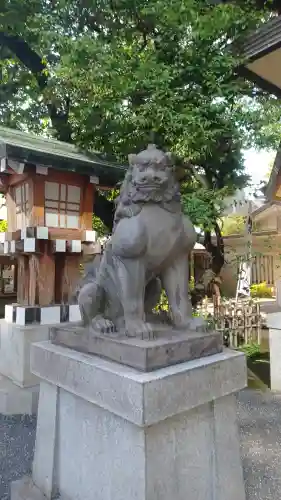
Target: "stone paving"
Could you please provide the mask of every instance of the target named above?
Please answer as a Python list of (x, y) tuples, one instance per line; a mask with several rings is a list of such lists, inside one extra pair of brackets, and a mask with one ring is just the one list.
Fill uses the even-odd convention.
[(241, 449), (243, 458), (244, 474), (245, 482), (246, 486), (247, 500), (280, 500), (281, 496), (281, 395), (274, 395), (269, 391), (263, 392), (246, 389), (240, 393), (238, 399), (238, 407), (241, 438)]
[[(281, 395), (274, 396), (269, 392), (261, 392), (247, 389), (241, 392), (238, 397), (238, 409), (245, 482), (246, 486), (247, 500), (280, 500), (281, 496)], [(0, 500), (10, 500), (9, 493), (9, 486), (10, 482), (29, 472), (31, 467), (35, 435), (35, 419), (27, 417), (15, 417), (9, 418), (0, 416)]]

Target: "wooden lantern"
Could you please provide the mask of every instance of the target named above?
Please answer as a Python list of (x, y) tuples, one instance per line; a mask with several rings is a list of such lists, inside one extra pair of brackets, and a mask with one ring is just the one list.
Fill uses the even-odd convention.
[[(73, 292), (79, 278), (81, 257), (84, 251), (89, 252), (89, 246), (93, 248), (96, 240), (95, 233), (92, 229), (93, 206), (96, 186), (101, 185), (108, 187), (115, 184), (124, 174), (124, 167), (113, 165), (80, 153), (71, 145), (32, 136), (0, 127), (0, 145), (4, 146), (1, 161), (1, 191), (6, 193), (8, 230), (4, 237), (4, 254), (16, 256), (18, 263), (18, 278), (17, 307), (43, 308), (53, 305), (67, 305), (73, 301)], [(33, 312), (30, 316), (34, 322), (38, 316), (38, 311)], [(110, 178), (110, 167), (113, 173)], [(10, 315), (16, 316), (14, 311)]]

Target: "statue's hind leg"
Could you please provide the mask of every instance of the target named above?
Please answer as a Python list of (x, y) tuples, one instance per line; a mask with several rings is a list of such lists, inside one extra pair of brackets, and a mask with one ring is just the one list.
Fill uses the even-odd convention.
[(78, 296), (78, 303), (83, 323), (86, 326), (91, 324), (92, 320), (98, 313), (100, 309), (102, 294), (97, 285), (95, 281), (90, 283), (85, 284), (80, 290)]
[(113, 322), (103, 316), (104, 310), (104, 306), (105, 296), (103, 288), (98, 285), (96, 281), (83, 286), (79, 293), (78, 298), (78, 302), (81, 314), (82, 319), (84, 326), (90, 327), (95, 331), (99, 333), (108, 333), (115, 330)]
[(104, 314), (105, 306), (104, 308), (105, 297), (104, 290), (95, 282), (83, 286), (78, 296), (78, 302), (81, 314), (82, 319), (84, 326), (90, 327), (94, 332), (101, 333), (109, 333), (115, 331), (115, 327), (113, 323), (110, 319), (106, 318)]

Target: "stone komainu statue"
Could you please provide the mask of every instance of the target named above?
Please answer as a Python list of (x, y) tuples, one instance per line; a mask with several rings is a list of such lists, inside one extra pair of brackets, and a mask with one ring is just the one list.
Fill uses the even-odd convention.
[(180, 200), (179, 187), (175, 179), (175, 173), (170, 154), (157, 149), (155, 145), (149, 145), (147, 149), (138, 154), (129, 156), (129, 167), (122, 185), (117, 203), (112, 237), (107, 245), (98, 265), (92, 272), (90, 280), (86, 280), (79, 293), (78, 300), (84, 324), (89, 325), (97, 332), (125, 331), (128, 336), (149, 337), (153, 329), (148, 319), (159, 299), (162, 287), (167, 293), (172, 323), (178, 328), (192, 328), (192, 311), (189, 295), (189, 276), (188, 255), (196, 242), (196, 233), (190, 220), (182, 214)]

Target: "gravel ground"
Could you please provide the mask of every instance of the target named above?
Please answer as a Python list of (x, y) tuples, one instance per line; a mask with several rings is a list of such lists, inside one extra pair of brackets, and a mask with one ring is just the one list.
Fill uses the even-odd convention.
[[(248, 389), (239, 393), (238, 400), (238, 408), (241, 438), (241, 448), (242, 452), (247, 496), (247, 500), (280, 500), (281, 496), (281, 396), (274, 396), (269, 392), (261, 392)], [(16, 417), (10, 418), (0, 416), (0, 500), (10, 500), (9, 493), (9, 483), (30, 472), (35, 435), (35, 419), (27, 417), (20, 418)]]
[(31, 468), (32, 458), (35, 436), (35, 418), (31, 418), (26, 416), (20, 417), (5, 417), (0, 415), (0, 500), (10, 500), (9, 489), (10, 482), (18, 479), (29, 472)]

